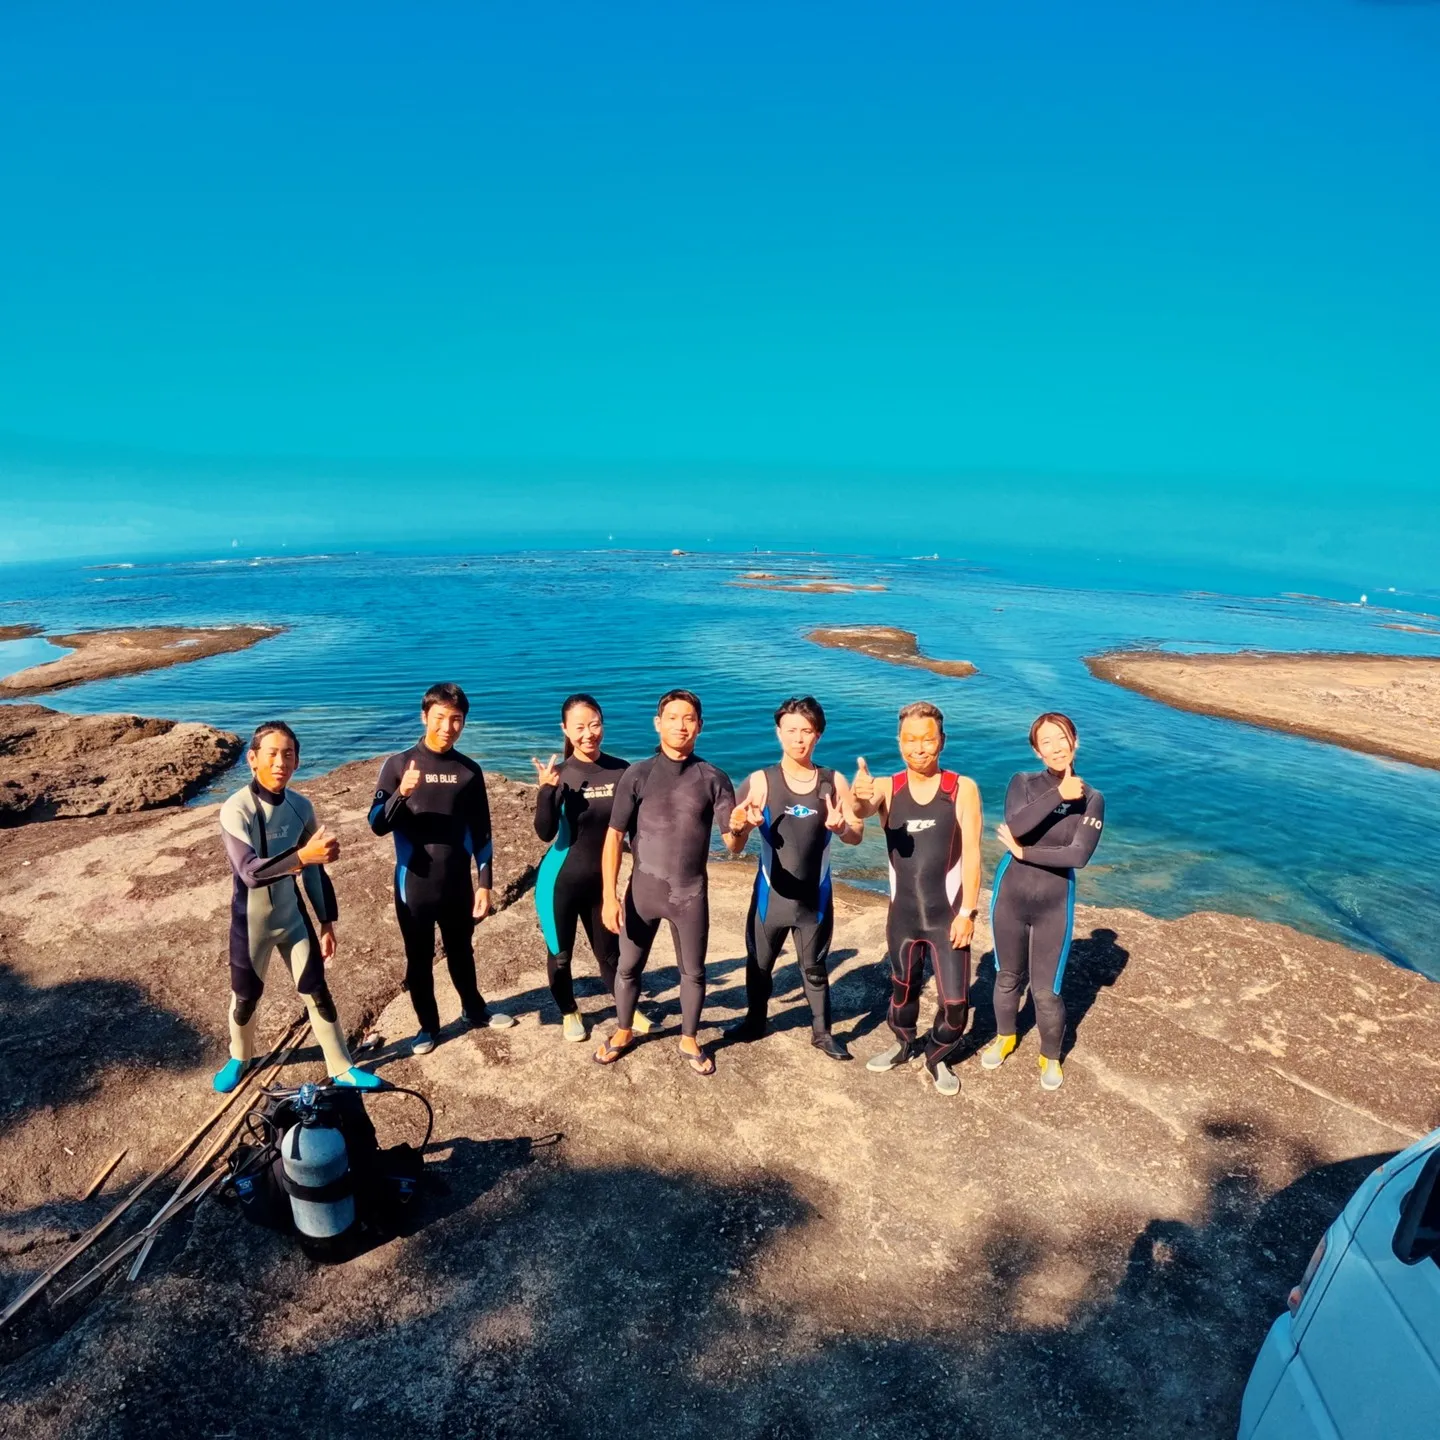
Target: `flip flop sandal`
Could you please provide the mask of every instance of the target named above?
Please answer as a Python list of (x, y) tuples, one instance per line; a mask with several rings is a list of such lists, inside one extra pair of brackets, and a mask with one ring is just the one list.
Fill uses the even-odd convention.
[(681, 1048), (679, 1053), (694, 1074), (707, 1078), (712, 1077), (716, 1072), (716, 1066), (713, 1056), (703, 1051), (696, 1055)]
[(593, 1054), (592, 1058), (597, 1064), (606, 1065), (613, 1064), (626, 1053), (634, 1048), (634, 1041), (622, 1046), (614, 1046), (608, 1038), (601, 1042), (600, 1048)]

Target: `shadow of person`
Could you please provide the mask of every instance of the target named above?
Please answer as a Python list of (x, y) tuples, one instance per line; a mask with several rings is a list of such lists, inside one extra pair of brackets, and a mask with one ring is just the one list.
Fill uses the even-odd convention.
[[(1096, 1001), (1101, 990), (1113, 986), (1125, 969), (1131, 953), (1118, 943), (1117, 931), (1099, 926), (1085, 939), (1076, 939), (1072, 943), (1063, 981), (1063, 993), (1067, 1014), (1066, 1038), (1062, 1051), (1062, 1060), (1073, 1047), (1078, 1029)], [(1027, 1008), (1034, 1010), (1027, 1000)]]

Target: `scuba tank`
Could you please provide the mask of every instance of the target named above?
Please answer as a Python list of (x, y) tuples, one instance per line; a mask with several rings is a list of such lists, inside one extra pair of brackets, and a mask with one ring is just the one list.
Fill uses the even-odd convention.
[(289, 1197), (294, 1224), (301, 1236), (316, 1241), (334, 1241), (351, 1229), (356, 1217), (354, 1188), (346, 1142), (340, 1130), (328, 1123), (331, 1118), (314, 1085), (303, 1085), (295, 1099), (296, 1123), (284, 1132), (279, 1146), (283, 1172), (282, 1186)]

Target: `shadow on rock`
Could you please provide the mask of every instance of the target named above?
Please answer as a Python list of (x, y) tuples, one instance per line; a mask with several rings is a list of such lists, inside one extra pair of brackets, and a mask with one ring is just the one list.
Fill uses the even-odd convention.
[(5, 1017), (0, 1049), (0, 1132), (39, 1107), (59, 1107), (91, 1090), (106, 1070), (121, 1066), (185, 1070), (198, 1064), (205, 1052), (205, 1039), (186, 1020), (153, 1004), (142, 987), (132, 982), (103, 979), (73, 980), (49, 987), (34, 987), (7, 965), (0, 963), (0, 1016)]
[[(1004, 1213), (963, 1257), (922, 1287), (860, 1292), (815, 1248), (816, 1211), (782, 1180), (762, 1175), (729, 1181), (631, 1166), (572, 1168), (526, 1141), (452, 1142), (448, 1196), (415, 1236), (340, 1267), (316, 1268), (291, 1245), (207, 1207), (171, 1268), (135, 1290), (116, 1284), (83, 1323), (5, 1373), (0, 1414), (37, 1438), (232, 1434), (309, 1437), (410, 1432), (483, 1436), (880, 1437), (1018, 1437), (1062, 1433), (1070, 1440), (1232, 1436), (1242, 1387), (1258, 1344), (1315, 1241), (1380, 1155), (1311, 1168), (1267, 1198), (1262, 1175), (1305, 1158), (1305, 1150), (1242, 1116), (1216, 1116), (1205, 1133), (1210, 1202), (1199, 1222), (1155, 1218), (1137, 1233), (1129, 1213), (1097, 1214), (1084, 1231), (1057, 1231), (1034, 1202)], [(807, 1284), (776, 1284), (776, 1270), (799, 1263)]]

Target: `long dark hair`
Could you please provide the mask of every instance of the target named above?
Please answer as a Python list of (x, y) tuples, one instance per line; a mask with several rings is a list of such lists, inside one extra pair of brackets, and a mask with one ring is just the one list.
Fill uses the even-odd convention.
[[(603, 724), (603, 711), (598, 701), (587, 692), (577, 692), (567, 697), (561, 704), (561, 722), (563, 726), (571, 710), (582, 705), (593, 709), (600, 717)], [(573, 744), (567, 736), (564, 741), (564, 758), (569, 759), (574, 750)]]

